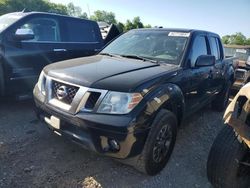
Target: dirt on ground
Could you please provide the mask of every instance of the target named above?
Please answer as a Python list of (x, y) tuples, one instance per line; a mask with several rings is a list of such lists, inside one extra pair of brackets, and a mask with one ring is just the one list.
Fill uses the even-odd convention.
[(185, 121), (179, 130), (176, 144), (171, 158), (165, 169), (159, 174), (153, 177), (144, 175), (138, 172), (131, 167), (121, 164), (114, 160), (104, 157), (83, 149), (77, 145), (53, 133), (43, 124), (38, 121), (33, 110), (33, 103), (30, 101), (23, 102), (1, 101), (0, 106), (0, 187), (26, 187), (99, 187), (162, 187), (209, 188), (211, 186), (206, 177), (206, 162), (211, 145), (215, 137), (223, 125), (222, 118), (223, 113), (214, 112), (210, 107), (201, 110)]

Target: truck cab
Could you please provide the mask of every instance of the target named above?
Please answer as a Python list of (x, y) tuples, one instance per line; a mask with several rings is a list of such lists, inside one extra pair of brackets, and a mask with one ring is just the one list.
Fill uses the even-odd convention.
[(30, 12), (26, 13), (20, 12), (3, 15), (0, 19), (0, 96), (12, 95), (25, 96), (31, 92), (43, 67), (54, 62), (80, 57), (94, 55), (102, 49), (106, 42), (102, 38), (100, 30), (97, 23), (93, 21), (61, 15), (37, 12)]

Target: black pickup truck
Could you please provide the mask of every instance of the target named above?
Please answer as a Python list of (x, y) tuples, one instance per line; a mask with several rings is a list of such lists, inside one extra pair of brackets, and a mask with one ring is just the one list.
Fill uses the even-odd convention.
[(104, 40), (102, 37), (101, 32), (97, 22), (89, 20), (54, 14), (38, 12), (17, 12), (6, 14), (0, 17), (0, 97), (9, 95), (16, 96), (19, 98), (29, 97), (29, 92), (32, 97), (32, 91), (41, 71), (43, 67), (51, 63), (68, 59), (93, 55), (99, 52), (105, 44), (115, 37), (120, 34), (116, 27), (113, 24)]
[(231, 62), (225, 59), (222, 44), (218, 35), (210, 32), (195, 30), (153, 28), (155, 29), (146, 29), (132, 30), (122, 35), (112, 42), (97, 55), (89, 57), (74, 59), (52, 64), (45, 67), (33, 92), (36, 105), (36, 111), (39, 118), (47, 123), (48, 127), (57, 134), (66, 137), (88, 149), (104, 155), (119, 159), (125, 163), (131, 164), (139, 170), (153, 176), (164, 168), (173, 150), (176, 138), (177, 130), (183, 119), (202, 107), (211, 103), (214, 109), (221, 111), (227, 106), (229, 89), (233, 81), (234, 74)]

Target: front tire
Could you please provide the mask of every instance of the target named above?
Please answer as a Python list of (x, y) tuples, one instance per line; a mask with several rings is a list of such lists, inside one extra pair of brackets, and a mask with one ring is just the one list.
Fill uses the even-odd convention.
[(135, 165), (135, 168), (140, 171), (146, 174), (151, 175), (155, 175), (161, 171), (166, 165), (170, 157), (174, 147), (177, 133), (177, 120), (175, 115), (171, 112), (167, 110), (161, 110), (157, 115), (152, 125), (147, 139), (143, 150), (140, 156), (139, 156)]
[(249, 163), (250, 158), (249, 151), (243, 144), (239, 142), (232, 127), (226, 125), (220, 132), (216, 138), (211, 148), (208, 159), (207, 164), (207, 173), (208, 179), (214, 187), (219, 188), (246, 188), (250, 186), (250, 168), (244, 165), (239, 163), (240, 162), (245, 161)]

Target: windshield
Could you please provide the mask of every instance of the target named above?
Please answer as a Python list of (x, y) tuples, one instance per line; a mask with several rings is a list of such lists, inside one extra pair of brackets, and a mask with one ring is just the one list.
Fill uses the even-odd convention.
[(161, 30), (163, 31), (155, 30), (133, 30), (124, 34), (115, 40), (106, 47), (101, 53), (117, 55), (130, 57), (134, 56), (147, 58), (149, 59), (158, 61), (159, 63), (164, 62), (162, 63), (176, 64), (178, 65), (183, 54), (187, 40), (189, 36), (189, 33), (177, 32), (172, 32)]
[(235, 48), (231, 48), (225, 47), (225, 55), (226, 57), (229, 56), (227, 57), (231, 56), (239, 58), (239, 60), (246, 61), (247, 61), (247, 60), (250, 55), (250, 48), (241, 48), (239, 49)]
[(7, 14), (0, 16), (0, 32), (7, 28), (9, 26), (13, 23), (15, 22), (23, 16), (23, 15), (15, 13), (16, 14)]

